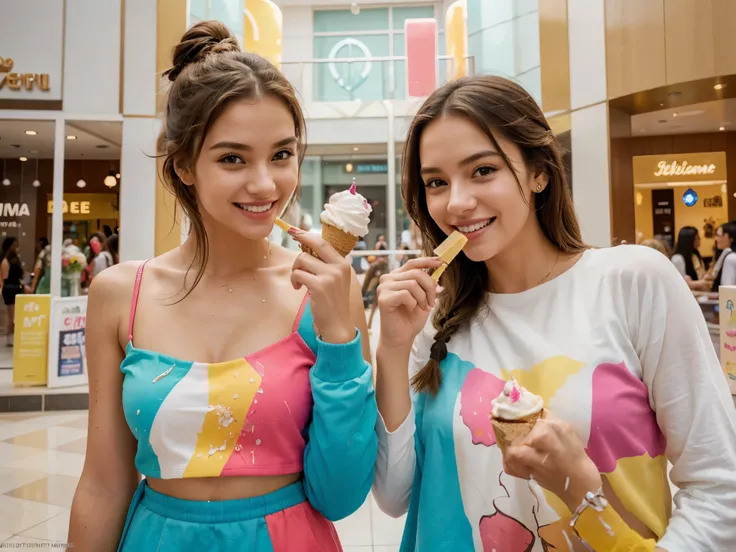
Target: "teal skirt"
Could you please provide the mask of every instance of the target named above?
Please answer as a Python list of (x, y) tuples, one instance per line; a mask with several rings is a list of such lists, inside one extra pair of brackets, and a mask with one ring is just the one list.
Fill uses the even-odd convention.
[(184, 500), (161, 494), (151, 489), (144, 479), (136, 491), (128, 512), (118, 552), (178, 552), (189, 551), (230, 552), (237, 551), (260, 552), (342, 552), (334, 525), (317, 512), (306, 499), (301, 481), (264, 496), (244, 499), (206, 502)]

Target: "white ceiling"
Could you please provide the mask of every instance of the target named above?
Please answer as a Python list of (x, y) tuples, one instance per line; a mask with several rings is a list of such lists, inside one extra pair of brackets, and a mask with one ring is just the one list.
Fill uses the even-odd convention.
[[(48, 159), (54, 157), (54, 143), (55, 123), (51, 121), (0, 120), (0, 158), (22, 157)], [(118, 122), (85, 122), (66, 123), (65, 135), (77, 136), (77, 140), (65, 140), (65, 159), (120, 159), (122, 136), (122, 124)], [(25, 131), (36, 131), (36, 136), (26, 136)]]
[(736, 131), (736, 99), (727, 99), (663, 110), (631, 116), (631, 131), (633, 136), (684, 134), (718, 132), (721, 127), (728, 131)]

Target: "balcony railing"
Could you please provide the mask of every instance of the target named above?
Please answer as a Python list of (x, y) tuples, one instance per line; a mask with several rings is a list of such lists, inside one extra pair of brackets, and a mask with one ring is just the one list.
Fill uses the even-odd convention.
[[(406, 66), (406, 57), (372, 57), (370, 58), (350, 58), (316, 59), (307, 61), (283, 62), (281, 68), (283, 72), (300, 93), (305, 102), (347, 102), (360, 101), (364, 102), (409, 99)], [(438, 56), (437, 61), (437, 87), (461, 74), (475, 74), (474, 57), (467, 57), (462, 62), (462, 68), (458, 68), (454, 59), (447, 56)]]

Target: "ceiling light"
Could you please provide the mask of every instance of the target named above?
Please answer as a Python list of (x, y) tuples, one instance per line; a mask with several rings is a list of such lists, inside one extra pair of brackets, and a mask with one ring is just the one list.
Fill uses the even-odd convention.
[(679, 115), (677, 113), (673, 113), (673, 117), (677, 117)]
[(359, 147), (353, 147), (353, 151), (355, 152), (359, 151)]
[(115, 177), (118, 179), (122, 178), (121, 177), (120, 173), (116, 173)]
[(719, 129), (719, 131), (725, 131), (725, 127), (721, 126)]
[(41, 186), (41, 182), (38, 180), (34, 180), (32, 184), (34, 186), (32, 187), (39, 188)]
[(27, 130), (26, 129), (25, 134), (29, 136), (33, 136), (37, 135), (37, 132), (33, 130)]
[(724, 84), (718, 83), (720, 84), (716, 84), (714, 87), (715, 90), (721, 90), (727, 86), (728, 85)]
[(348, 173), (354, 172), (353, 171), (354, 168), (352, 163), (347, 163), (345, 167), (345, 171)]
[(21, 162), (26, 162), (28, 160), (27, 157), (23, 156), (19, 158)]
[(66, 138), (68, 140), (76, 140), (77, 138), (76, 136), (72, 135), (67, 135)]
[(9, 186), (11, 185), (11, 181), (7, 178), (5, 178), (2, 182), (3, 186)]
[(87, 184), (86, 183), (83, 179), (80, 179), (76, 184), (77, 187), (80, 188), (85, 188)]
[(117, 183), (117, 180), (114, 174), (108, 174), (105, 178), (103, 182), (106, 187), (111, 188), (115, 187)]

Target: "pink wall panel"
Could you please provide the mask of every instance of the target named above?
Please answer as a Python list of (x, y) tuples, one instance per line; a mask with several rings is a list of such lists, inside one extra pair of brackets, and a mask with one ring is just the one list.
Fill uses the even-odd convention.
[(405, 23), (405, 49), (407, 60), (407, 89), (409, 97), (425, 97), (431, 94), (437, 86), (437, 68), (436, 61), (438, 53), (437, 34), (437, 23), (435, 19), (407, 19)]

